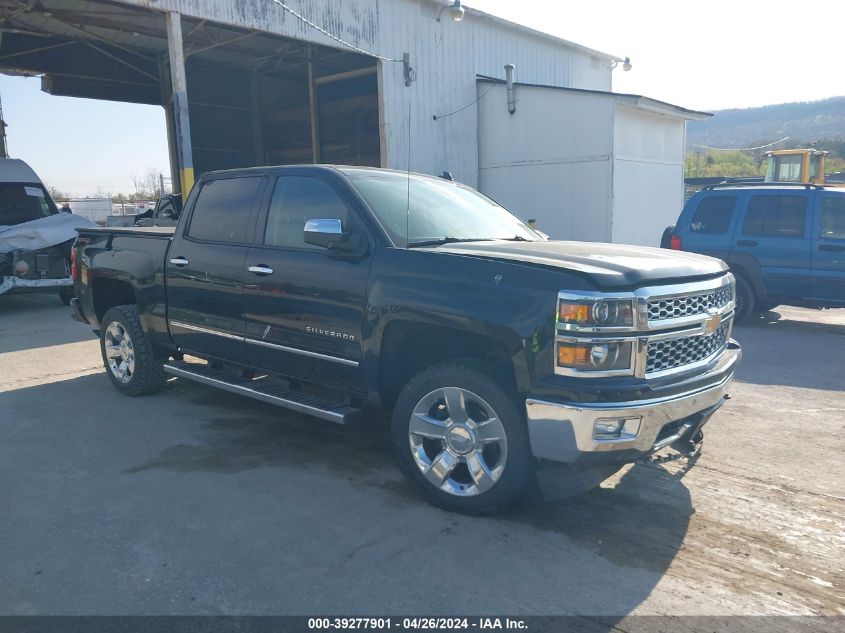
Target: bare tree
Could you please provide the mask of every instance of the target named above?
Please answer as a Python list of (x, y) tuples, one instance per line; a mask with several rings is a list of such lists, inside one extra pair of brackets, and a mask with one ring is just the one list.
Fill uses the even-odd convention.
[(162, 178), (162, 174), (161, 170), (154, 168), (150, 168), (143, 176), (133, 175), (133, 181), (134, 193), (131, 197), (135, 200), (141, 200), (157, 198), (160, 192), (160, 183)]
[(56, 187), (51, 185), (46, 185), (46, 188), (50, 196), (53, 200), (65, 200), (69, 198), (69, 195), (65, 192), (63, 192)]

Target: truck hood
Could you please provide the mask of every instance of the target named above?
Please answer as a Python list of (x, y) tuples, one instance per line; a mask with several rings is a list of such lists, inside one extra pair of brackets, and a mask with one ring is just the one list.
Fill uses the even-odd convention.
[(32, 252), (60, 244), (76, 238), (78, 228), (98, 227), (95, 223), (71, 213), (58, 213), (46, 217), (10, 226), (0, 226), (0, 254), (7, 253), (17, 250)]
[(457, 255), (533, 265), (564, 270), (582, 274), (590, 279), (602, 289), (622, 289), (697, 277), (701, 278), (717, 276), (729, 270), (723, 261), (718, 259), (692, 253), (650, 247), (588, 242), (548, 241), (526, 242), (492, 241), (488, 242), (455, 243), (424, 249)]

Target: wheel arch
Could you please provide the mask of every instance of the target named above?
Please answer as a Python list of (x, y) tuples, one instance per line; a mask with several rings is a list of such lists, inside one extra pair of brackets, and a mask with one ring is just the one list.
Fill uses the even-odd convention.
[(137, 304), (135, 289), (129, 281), (108, 276), (97, 276), (92, 281), (92, 295), (95, 315), (98, 323), (102, 324), (102, 320), (107, 311), (116, 306)]
[(737, 257), (737, 253), (733, 255), (728, 263), (730, 270), (736, 277), (740, 277), (748, 283), (751, 287), (757, 300), (762, 301), (767, 300), (768, 294), (763, 278), (759, 263), (757, 260), (749, 256)]
[(395, 404), (400, 391), (411, 378), (428, 367), (451, 360), (464, 359), (478, 361), (485, 372), (493, 378), (502, 381), (506, 388), (518, 391), (517, 372), (514, 366), (514, 352), (507, 346), (505, 337), (498, 337), (489, 332), (480, 332), (436, 323), (400, 320), (394, 320), (385, 326), (378, 351), (378, 366), (372, 377), (375, 384), (378, 403), (384, 408), (391, 409)]

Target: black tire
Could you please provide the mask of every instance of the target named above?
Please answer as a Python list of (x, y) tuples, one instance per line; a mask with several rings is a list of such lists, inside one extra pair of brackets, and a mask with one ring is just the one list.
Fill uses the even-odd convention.
[(752, 288), (749, 282), (741, 275), (736, 275), (736, 299), (735, 318), (738, 323), (746, 320), (755, 312), (756, 299)]
[[(108, 378), (121, 393), (132, 396), (145, 395), (159, 390), (167, 379), (163, 369), (164, 359), (158, 355), (141, 326), (136, 305), (123, 305), (111, 308), (106, 312), (101, 321), (100, 342), (101, 354)], [(111, 324), (120, 324), (116, 329), (123, 332), (130, 342), (134, 361), (133, 371), (122, 380), (116, 374), (111, 365), (106, 348), (110, 335)]]
[[(512, 391), (482, 371), (478, 364), (468, 361), (448, 361), (424, 370), (415, 376), (400, 393), (392, 415), (391, 430), (393, 451), (403, 473), (422, 495), (435, 505), (448, 510), (473, 515), (497, 512), (514, 503), (534, 480), (535, 462), (531, 453), (524, 414), (518, 398)], [(418, 451), (412, 448), (411, 424), (415, 408), (425, 406), (426, 398), (444, 388), (456, 388), (468, 392), (466, 412), (481, 411), (474, 416), (480, 419), (496, 418), (505, 437), (504, 452), (499, 454), (498, 467), (484, 471), (488, 474), (499, 471), (492, 486), (480, 492), (469, 466), (469, 456), (456, 458), (463, 461), (453, 471), (448, 482), (453, 482), (463, 476), (469, 489), (477, 492), (459, 494), (445, 491), (428, 480), (417, 460)], [(424, 440), (433, 443), (431, 459), (433, 463), (439, 455), (448, 452), (446, 439)], [(493, 411), (475, 408), (483, 400)], [(488, 445), (479, 441), (475, 446), (483, 446), (486, 452)], [(437, 409), (445, 411), (444, 405), (432, 405)], [(484, 457), (485, 468), (491, 465)], [(494, 453), (499, 450), (500, 443), (494, 447)], [(477, 396), (478, 400), (474, 402), (472, 396)]]
[(660, 248), (671, 249), (671, 240), (673, 233), (675, 229), (675, 225), (672, 225), (665, 228), (662, 234), (660, 244)]
[(72, 288), (61, 288), (59, 291), (59, 297), (63, 304), (67, 306), (70, 305), (71, 300), (74, 296), (74, 292)]

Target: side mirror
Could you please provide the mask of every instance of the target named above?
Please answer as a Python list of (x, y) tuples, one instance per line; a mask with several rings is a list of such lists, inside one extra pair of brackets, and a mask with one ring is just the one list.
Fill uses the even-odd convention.
[(345, 237), (342, 228), (342, 221), (339, 219), (310, 219), (306, 221), (304, 229), (304, 241), (308, 244), (326, 248), (343, 241)]
[(313, 219), (306, 221), (304, 232), (304, 239), (306, 243), (326, 248), (329, 254), (334, 257), (352, 259), (357, 259), (364, 256), (368, 252), (369, 244), (365, 237), (359, 232), (344, 233), (341, 219)]

